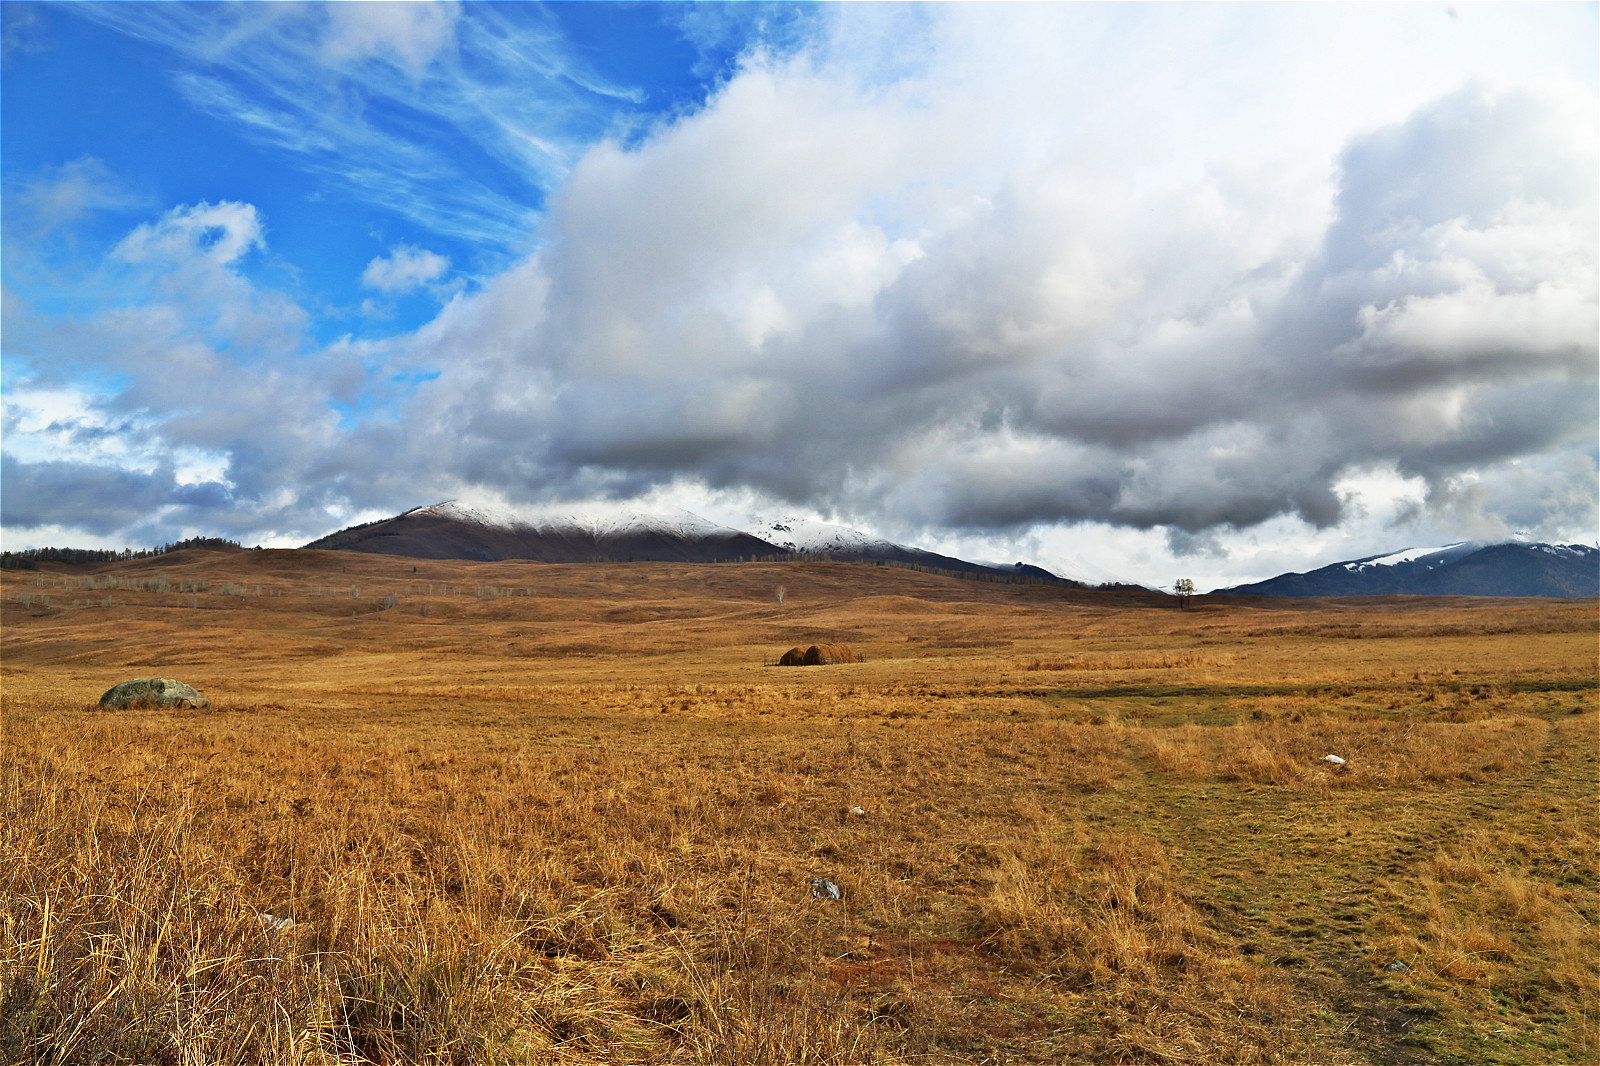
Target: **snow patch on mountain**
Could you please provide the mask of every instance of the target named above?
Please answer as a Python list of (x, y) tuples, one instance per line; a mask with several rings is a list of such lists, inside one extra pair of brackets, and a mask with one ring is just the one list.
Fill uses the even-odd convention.
[(1442, 556), (1429, 566), (1436, 565), (1448, 561), (1447, 554), (1453, 554), (1455, 550), (1469, 546), (1471, 542), (1459, 542), (1449, 545), (1434, 547), (1412, 548), (1387, 555), (1344, 563), (1344, 569), (1354, 572), (1360, 572), (1371, 568), (1383, 566), (1392, 566), (1426, 559), (1431, 556)]
[(789, 552), (851, 554), (888, 549), (907, 550), (882, 538), (872, 536), (852, 528), (807, 518), (789, 516), (776, 518), (761, 519), (758, 524), (749, 530), (750, 534)]
[(734, 536), (741, 531), (711, 521), (686, 510), (676, 509), (646, 514), (635, 511), (625, 505), (598, 502), (586, 503), (575, 509), (571, 504), (546, 507), (509, 505), (489, 502), (453, 500), (414, 509), (406, 514), (428, 514), (494, 529), (527, 530), (544, 533), (577, 531), (596, 537), (652, 533), (689, 539)]
[(1535, 550), (1539, 550), (1558, 557), (1579, 558), (1584, 558), (1595, 555), (1597, 551), (1596, 547), (1578, 544), (1559, 545), (1541, 544), (1530, 545)]

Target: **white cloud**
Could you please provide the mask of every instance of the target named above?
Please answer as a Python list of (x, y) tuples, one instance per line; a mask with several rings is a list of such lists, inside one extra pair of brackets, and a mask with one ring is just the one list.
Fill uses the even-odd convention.
[[(1582, 238), (1594, 199), (1541, 191), (1493, 169), (1561, 159), (1564, 141), (1529, 141), (1517, 158), (1483, 153), (1481, 143), (1546, 106), (1539, 95), (1466, 92), (1417, 113), (1404, 128), (1352, 142), (1337, 216), (1325, 243), (1302, 231), (1241, 242), (1233, 233), (1261, 231), (1249, 178), (1139, 199), (1099, 174), (1026, 163), (974, 189), (946, 151), (969, 133), (897, 95), (850, 96), (803, 60), (749, 71), (708, 109), (631, 152), (604, 145), (584, 158), (552, 210), (552, 250), (451, 317), (457, 324), (481, 315), (514, 324), (492, 347), (560, 392), (547, 417), (524, 420), (473, 397), (458, 424), (497, 423), (481, 445), (500, 446), (502, 431), (541, 441), (554, 479), (564, 465), (607, 464), (640, 472), (707, 468), (714, 484), (749, 480), (776, 494), (866, 510), (869, 496), (919, 511), (927, 521), (980, 525), (1102, 517), (1139, 524), (1251, 524), (1288, 511), (1327, 524), (1340, 515), (1332, 483), (1349, 464), (1391, 459), (1409, 437), (1380, 423), (1457, 384), (1456, 403), (1489, 404), (1495, 379), (1582, 375), (1594, 349), (1593, 246)], [(1483, 157), (1474, 174), (1493, 216), (1418, 222), (1410, 206), (1358, 195), (1403, 174), (1421, 205), (1433, 205), (1409, 145), (1430, 138)], [(523, 278), (551, 287), (549, 319), (516, 319), (498, 310), (524, 302)], [(1468, 410), (1440, 427), (1434, 442), (1492, 432)], [(1546, 422), (1545, 445), (1571, 441), (1579, 409)], [(464, 356), (448, 332), (429, 338), (441, 366)], [(1500, 291), (1490, 277), (1540, 278), (1531, 292)], [(1283, 212), (1269, 194), (1266, 228)], [(1197, 253), (1173, 265), (1173, 243)], [(1594, 169), (1577, 151), (1562, 166)], [(728, 413), (745, 405), (750, 430)], [(895, 204), (893, 226), (874, 207)]]
[(323, 41), (323, 53), (329, 61), (337, 63), (374, 56), (393, 56), (415, 75), (420, 73), (452, 40), (459, 7), (448, 0), (421, 2), (414, 0), (368, 0), (364, 2), (336, 3), (325, 6), (329, 29)]
[(437, 282), (449, 268), (449, 259), (442, 255), (411, 246), (396, 246), (388, 257), (375, 257), (367, 264), (361, 279), (363, 286), (389, 294), (404, 294)]
[(217, 265), (230, 264), (262, 243), (262, 230), (256, 210), (252, 205), (224, 202), (213, 205), (205, 203), (171, 209), (159, 222), (142, 224), (120, 242), (114, 254), (125, 261), (136, 264), (178, 264), (199, 256)]
[[(103, 282), (113, 290), (96, 322), (96, 333), (120, 335), (120, 340), (105, 339), (112, 362), (127, 365), (149, 360), (174, 372), (195, 372), (233, 362), (249, 364), (275, 358), (293, 360), (304, 344), (308, 316), (300, 306), (280, 292), (256, 286), (242, 271), (253, 255), (265, 249), (265, 229), (254, 205), (223, 201), (175, 207), (155, 221), (139, 225), (116, 245), (101, 273), (115, 265), (123, 270)], [(166, 383), (135, 381), (134, 387), (164, 388)]]
[(80, 221), (92, 213), (103, 211), (128, 211), (149, 207), (148, 198), (130, 189), (110, 172), (102, 160), (92, 156), (83, 156), (54, 167), (48, 167), (32, 178), (7, 191), (8, 219), (21, 213), (32, 236), (44, 236), (57, 228)]

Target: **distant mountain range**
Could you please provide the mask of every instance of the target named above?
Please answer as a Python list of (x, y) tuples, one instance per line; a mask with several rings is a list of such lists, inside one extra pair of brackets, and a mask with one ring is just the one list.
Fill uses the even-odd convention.
[(718, 562), (812, 554), (840, 561), (875, 562), (968, 573), (973, 572), (1085, 587), (1039, 567), (1021, 563), (1010, 566), (975, 563), (869, 536), (851, 528), (799, 518), (781, 518), (763, 522), (754, 533), (719, 525), (687, 511), (640, 513), (621, 507), (584, 510), (492, 508), (451, 501), (411, 510), (394, 517), (341, 530), (304, 546), (313, 549), (342, 550), (423, 558), (492, 561), (520, 559), (554, 563), (620, 561)]
[[(553, 563), (649, 561), (706, 563), (810, 556), (1053, 583), (1079, 588), (1095, 587), (1022, 562), (1011, 565), (964, 560), (870, 536), (852, 528), (798, 517), (766, 519), (748, 531), (720, 525), (685, 510), (641, 514), (622, 505), (578, 510), (567, 508), (503, 508), (449, 501), (338, 531), (305, 547), (424, 558), (493, 561), (520, 559)], [(1268, 580), (1216, 590), (1219, 594), (1298, 597), (1313, 596), (1442, 595), (1573, 597), (1600, 596), (1600, 549), (1591, 546), (1523, 543), (1478, 544), (1465, 542), (1433, 548), (1419, 548), (1332, 564), (1310, 572), (1284, 574)]]
[(1415, 549), (1332, 564), (1306, 573), (1289, 573), (1259, 582), (1217, 590), (1223, 594), (1263, 596), (1453, 595), (1574, 598), (1600, 595), (1600, 549), (1591, 546), (1509, 542), (1489, 545), (1466, 542), (1439, 547)]

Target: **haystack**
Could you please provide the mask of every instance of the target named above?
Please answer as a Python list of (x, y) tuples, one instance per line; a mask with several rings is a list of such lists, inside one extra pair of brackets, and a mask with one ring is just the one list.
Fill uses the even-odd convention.
[(828, 644), (824, 645), (813, 645), (803, 650), (797, 646), (784, 653), (779, 660), (779, 665), (788, 666), (817, 665), (840, 663), (852, 663), (858, 661), (849, 646), (841, 644)]

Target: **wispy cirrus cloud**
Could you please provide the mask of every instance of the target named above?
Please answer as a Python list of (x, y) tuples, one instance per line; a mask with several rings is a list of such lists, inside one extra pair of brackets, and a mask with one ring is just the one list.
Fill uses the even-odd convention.
[(183, 62), (172, 77), (188, 103), (327, 179), (341, 194), (394, 212), (420, 228), (497, 250), (526, 242), (547, 191), (557, 184), (587, 144), (616, 126), (619, 106), (640, 101), (639, 89), (612, 83), (588, 67), (572, 50), (549, 15), (535, 5), (519, 5), (509, 14), (481, 4), (465, 18), (455, 3), (365, 3), (315, 5), (91, 4), (70, 11), (172, 52)]

